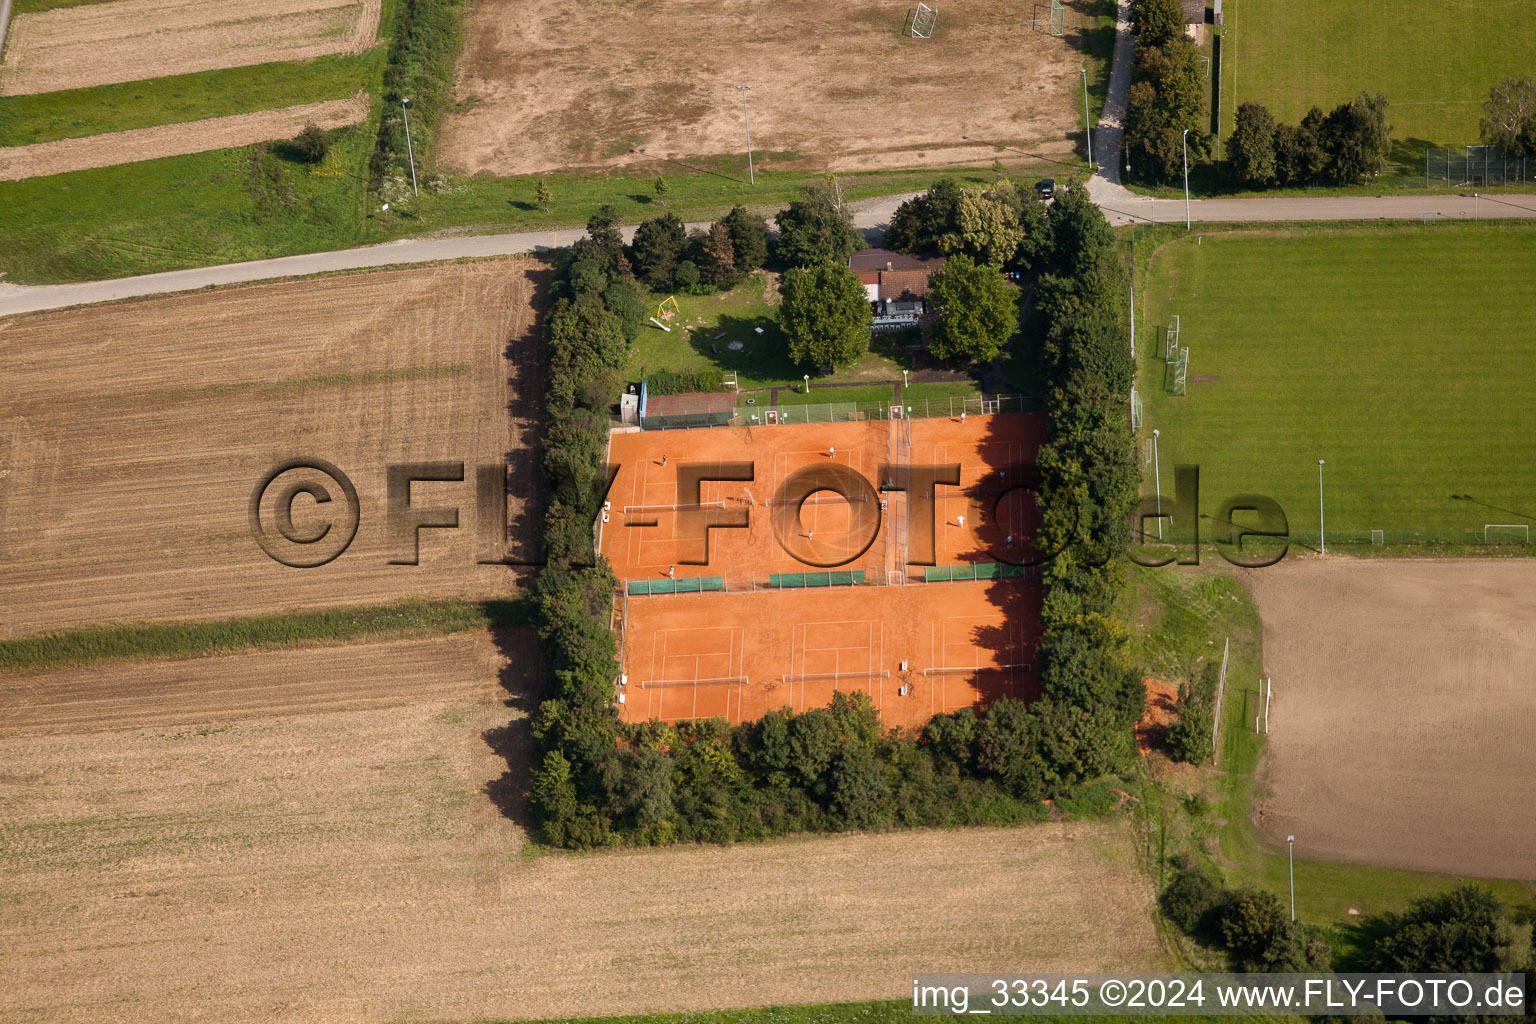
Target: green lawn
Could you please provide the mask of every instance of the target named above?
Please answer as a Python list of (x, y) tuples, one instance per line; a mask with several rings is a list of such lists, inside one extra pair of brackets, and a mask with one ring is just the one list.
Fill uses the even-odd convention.
[(354, 56), (326, 56), (311, 61), (275, 63), (33, 95), (0, 97), (0, 146), (15, 146), (243, 113), (348, 97), (363, 89), (375, 88), (381, 72), (385, 46)]
[(1463, 0), (1453, 3), (1407, 3), (1397, 0), (1240, 0), (1226, 6), (1223, 46), (1223, 136), (1230, 132), (1239, 102), (1262, 101), (1280, 120), (1295, 123), (1315, 104), (1327, 110), (1366, 89), (1385, 93), (1389, 101), (1389, 120), (1399, 149), (1394, 158), (1409, 161), (1427, 145), (1457, 147), (1478, 141), (1481, 104), (1496, 81), (1531, 73), (1531, 55), (1536, 52), (1536, 23), (1528, 4), (1506, 0)]
[[(1143, 434), (1160, 429), (1159, 462), (1164, 493), (1173, 494), (1173, 467), (1180, 462), (1200, 465), (1201, 514), (1214, 515), (1223, 499), (1250, 492), (1277, 499), (1289, 518), (1292, 539), (1315, 545), (1318, 531), (1318, 459), (1323, 459), (1328, 542), (1369, 541), (1372, 528), (1388, 531), (1388, 543), (1469, 542), (1488, 523), (1527, 523), (1536, 518), (1536, 435), (1529, 423), (1536, 400), (1536, 337), (1530, 329), (1530, 310), (1536, 307), (1536, 226), (1441, 223), (1380, 228), (1238, 231), (1172, 240), (1147, 261), (1138, 320), (1138, 354), (1146, 417)], [(1187, 397), (1165, 392), (1160, 328), (1176, 312), (1191, 354)]]

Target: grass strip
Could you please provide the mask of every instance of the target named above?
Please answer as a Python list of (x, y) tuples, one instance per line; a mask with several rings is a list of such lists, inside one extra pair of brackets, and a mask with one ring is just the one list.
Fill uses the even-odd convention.
[(389, 605), (279, 613), (275, 615), (197, 623), (145, 624), (128, 623), (56, 632), (0, 641), (0, 672), (48, 671), (103, 663), (198, 658), (258, 649), (285, 648), (351, 642), (401, 639), (521, 625), (533, 620), (527, 599), (512, 598), (481, 601), (413, 599)]

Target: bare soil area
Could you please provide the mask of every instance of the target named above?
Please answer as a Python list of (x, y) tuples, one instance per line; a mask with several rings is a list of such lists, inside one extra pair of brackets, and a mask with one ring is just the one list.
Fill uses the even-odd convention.
[(1536, 744), (1536, 692), (1530, 668), (1536, 661), (1536, 598), (1528, 560), (1407, 560), (1296, 559), (1248, 575), (1264, 623), (1265, 671), (1275, 680), (1270, 732), (1261, 768), (1254, 820), (1277, 843), (1293, 833), (1300, 852), (1336, 859), (1486, 877), (1536, 879), (1536, 815)]
[(246, 114), (13, 147), (0, 148), (0, 180), (18, 180), (92, 168), (242, 146), (267, 141), (294, 137), (309, 123), (328, 130), (363, 121), (369, 113), (369, 96), (363, 91), (348, 99), (332, 100)]
[(359, 53), (375, 44), (382, 0), (250, 0), (237, 4), (210, 3), (205, 0), (117, 0), (14, 15), (0, 73), (0, 95), (24, 95), (281, 61), (305, 60), (328, 54)]
[[(498, 532), (514, 556), (532, 556), (536, 416), (542, 389), (534, 315), (548, 274), (533, 261), (513, 259), (341, 275), (0, 319), (0, 637), (117, 620), (203, 620), (302, 609), (391, 602), (410, 595), (490, 597), (516, 589), (514, 569), (476, 563), (486, 551), (479, 530), (496, 531), (495, 515), (477, 516), (475, 466), (509, 464), (508, 517)], [(295, 569), (268, 558), (254, 538), (248, 509), (263, 474), (294, 457), (318, 457), (347, 475), (358, 493), (356, 538), (341, 556), (319, 568)], [(465, 462), (464, 482), (415, 483), (410, 490), (413, 507), (458, 507), (460, 528), (421, 530), (418, 565), (390, 565), (391, 558), (410, 557), (410, 535), (391, 537), (386, 516), (386, 465), (428, 461)], [(337, 482), (317, 477), (330, 502), (300, 493), (292, 501), (294, 537), (345, 528), (344, 494)], [(274, 508), (291, 478), (284, 476), (262, 505), (266, 533), (278, 537)]]
[(1069, 134), (1081, 126), (1079, 56), (1072, 37), (1059, 38), (1031, 27), (1030, 5), (988, 0), (943, 6), (931, 40), (901, 35), (909, 4), (872, 0), (676, 0), (662, 5), (600, 0), (575, 5), (566, 0), (481, 0), (467, 17), (456, 91), (458, 111), (444, 119), (439, 159), (461, 171), (521, 174), (565, 168), (684, 165), (691, 158), (744, 154), (746, 135), (739, 84), (749, 84), (750, 133), (760, 166), (844, 170), (988, 163), (997, 153), (978, 138), (1060, 157), (1072, 150)]

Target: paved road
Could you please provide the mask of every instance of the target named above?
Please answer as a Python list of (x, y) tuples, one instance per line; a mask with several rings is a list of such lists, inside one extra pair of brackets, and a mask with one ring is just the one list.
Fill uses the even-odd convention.
[[(579, 229), (402, 240), (381, 245), (85, 283), (43, 286), (19, 286), (0, 283), (0, 316), (130, 297), (198, 289), (210, 286), (380, 266), (541, 251), (573, 241), (584, 232)], [(1427, 214), (1437, 219), (1536, 218), (1536, 196), (1480, 197), (1452, 195), (1412, 195), (1376, 197), (1304, 197), (1193, 201), (1190, 205), (1193, 222), (1423, 220)], [(1185, 218), (1182, 200), (1150, 200), (1096, 176), (1090, 183), (1090, 190), (1112, 224), (1177, 223)], [(881, 229), (909, 193), (856, 204), (854, 224), (872, 233)]]

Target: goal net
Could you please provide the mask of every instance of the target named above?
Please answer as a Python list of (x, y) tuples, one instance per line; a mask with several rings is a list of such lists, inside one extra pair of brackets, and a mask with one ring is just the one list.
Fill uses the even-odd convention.
[(916, 9), (910, 14), (908, 28), (910, 36), (924, 39), (931, 38), (936, 22), (938, 12), (936, 8), (931, 8), (922, 3), (918, 3)]
[(1065, 10), (1062, 0), (1052, 0), (1050, 15), (1050, 31), (1053, 36), (1065, 36)]
[(1484, 524), (1484, 543), (1508, 543), (1529, 544), (1529, 526), (1525, 524)]

